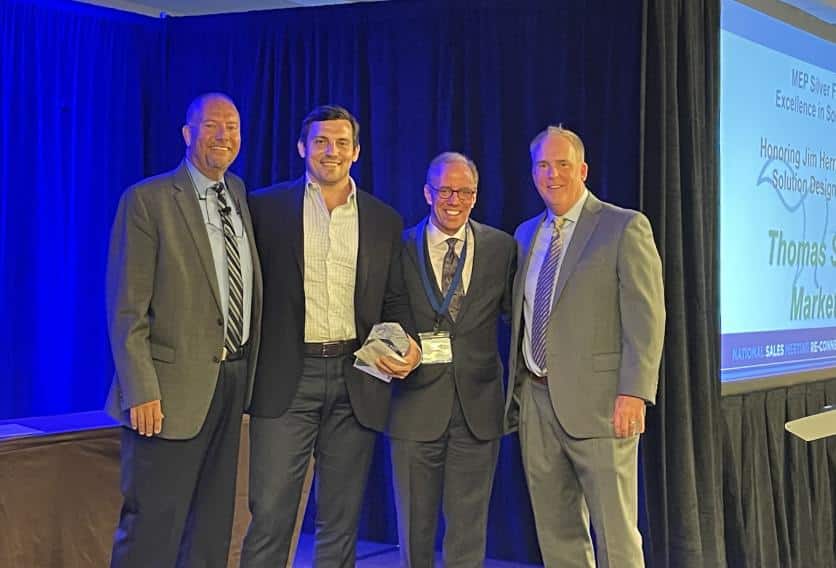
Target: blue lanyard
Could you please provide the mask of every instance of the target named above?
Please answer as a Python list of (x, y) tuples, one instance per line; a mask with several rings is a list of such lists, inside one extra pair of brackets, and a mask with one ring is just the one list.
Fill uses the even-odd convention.
[(467, 228), (465, 231), (465, 236), (464, 243), (453, 278), (441, 303), (435, 294), (428, 275), (425, 250), (426, 243), (427, 223), (428, 221), (426, 217), (421, 223), (418, 229), (419, 239), (416, 239), (416, 245), (419, 267), (425, 292), (430, 303), (436, 314), (436, 329), (443, 315), (447, 313), (448, 309), (456, 290), (461, 282), (467, 251)]

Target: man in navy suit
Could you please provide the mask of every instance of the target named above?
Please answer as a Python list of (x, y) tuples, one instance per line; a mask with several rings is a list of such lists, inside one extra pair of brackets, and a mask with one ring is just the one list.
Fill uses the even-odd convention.
[(433, 567), (435, 537), (439, 506), (443, 510), (446, 527), (443, 556), (445, 566), (476, 567), (484, 566), (488, 508), (503, 426), (503, 369), (497, 347), (498, 317), (510, 313), (512, 284), (516, 261), (516, 245), (511, 235), (469, 219), (477, 198), (478, 172), (474, 162), (460, 153), (444, 152), (430, 162), (423, 191), (430, 212), (428, 218), (405, 232), (403, 269), (414, 320), (421, 339), (424, 362), (407, 380), (395, 384), (388, 426), (397, 501), (399, 536), (404, 567)]
[[(258, 250), (263, 262), (265, 296), (262, 349), (256, 372), (251, 412), (250, 508), (253, 518), (243, 545), (242, 564), (245, 568), (286, 566), (305, 473), (312, 451), (316, 459), (316, 564), (329, 567), (354, 566), (357, 525), (377, 431), (383, 431), (388, 414), (391, 385), (353, 368), (353, 354), (377, 322), (398, 321), (407, 331), (413, 328), (400, 268), (402, 219), (392, 208), (357, 188), (348, 171), (359, 156), (359, 126), (355, 117), (342, 107), (329, 105), (316, 108), (304, 119), (297, 147), (306, 169), (304, 177), (253, 193), (250, 200)], [(404, 378), (420, 360), (420, 350), (410, 337), (410, 348), (401, 361), (386, 357), (377, 362), (379, 370), (397, 378)]]

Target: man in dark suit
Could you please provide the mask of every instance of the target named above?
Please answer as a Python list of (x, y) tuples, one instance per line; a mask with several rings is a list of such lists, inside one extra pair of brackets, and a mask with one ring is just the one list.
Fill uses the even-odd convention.
[[(253, 517), (243, 545), (242, 564), (245, 568), (285, 566), (288, 558), (297, 508), (310, 455), (316, 457), (316, 564), (329, 567), (354, 566), (357, 526), (376, 433), (385, 427), (392, 386), (353, 367), (353, 354), (377, 322), (394, 321), (413, 328), (400, 265), (402, 220), (394, 210), (357, 188), (348, 171), (360, 154), (358, 121), (344, 108), (330, 105), (316, 108), (304, 119), (297, 147), (307, 170), (302, 178), (258, 191), (250, 197), (259, 252), (264, 264), (265, 298), (263, 333), (265, 341), (256, 375), (251, 414), (250, 508)], [(401, 361), (388, 357), (377, 362), (379, 370), (401, 379), (419, 362), (420, 350), (410, 337), (410, 348)]]
[(484, 566), (488, 507), (503, 428), (503, 370), (497, 347), (497, 328), (500, 315), (508, 315), (511, 305), (511, 288), (516, 262), (516, 245), (509, 234), (468, 219), (477, 198), (478, 172), (474, 163), (461, 153), (444, 152), (430, 162), (423, 191), (431, 212), (428, 218), (405, 232), (403, 270), (415, 323), (421, 339), (423, 362), (406, 380), (394, 385), (388, 426), (396, 494), (402, 565), (414, 568), (434, 566), (434, 546), (439, 507), (443, 509), (446, 527), (443, 553), (445, 566), (476, 567)]
[(645, 406), (655, 400), (664, 333), (665, 314), (661, 263), (646, 216), (600, 201), (585, 186), (588, 168), (581, 139), (569, 129), (550, 126), (535, 137), (530, 146), (533, 180), (547, 211), (521, 224), (515, 234), (521, 266), (515, 279), (507, 415), (509, 429), (519, 423), (521, 447), (541, 551), (546, 567), (595, 566), (589, 520), (595, 529), (598, 566), (626, 567), (643, 566), (641, 536), (637, 528), (637, 456), (639, 436), (644, 430)]
[(108, 413), (122, 423), (122, 490), (124, 501), (112, 552), (112, 567), (175, 566), (226, 567), (233, 515), (238, 448), (243, 410), (250, 396), (259, 340), (261, 305), (261, 278), (243, 181), (227, 170), (240, 149), (240, 118), (234, 103), (225, 95), (210, 92), (191, 103), (182, 132), (187, 147), (185, 160), (173, 171), (139, 182), (122, 194), (111, 233), (106, 282), (108, 327), (116, 372), (107, 402)]

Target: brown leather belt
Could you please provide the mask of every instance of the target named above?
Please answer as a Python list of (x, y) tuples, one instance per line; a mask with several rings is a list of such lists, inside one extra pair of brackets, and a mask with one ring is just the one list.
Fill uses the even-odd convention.
[(355, 339), (350, 340), (333, 341), (318, 343), (304, 343), (304, 347), (303, 351), (305, 356), (309, 357), (326, 358), (331, 358), (351, 354), (359, 348), (359, 342)]

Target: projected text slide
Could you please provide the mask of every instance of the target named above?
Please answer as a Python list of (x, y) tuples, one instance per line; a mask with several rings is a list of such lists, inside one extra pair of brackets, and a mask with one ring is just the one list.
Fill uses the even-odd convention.
[(721, 379), (738, 380), (836, 366), (836, 211), (833, 206), (836, 195), (836, 49), (833, 44), (734, 2), (724, 2), (723, 13), (721, 83), (721, 181), (720, 218), (721, 240)]

